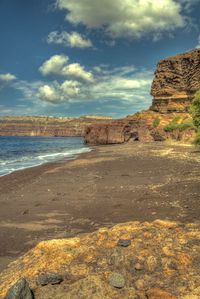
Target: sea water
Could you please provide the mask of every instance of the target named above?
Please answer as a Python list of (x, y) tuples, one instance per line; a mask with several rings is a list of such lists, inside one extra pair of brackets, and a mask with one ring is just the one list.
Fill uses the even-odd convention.
[(71, 159), (75, 158), (78, 154), (90, 151), (90, 148), (84, 144), (83, 138), (79, 137), (4, 137), (0, 136), (0, 176), (6, 175), (17, 170), (28, 168), (46, 163), (63, 159)]

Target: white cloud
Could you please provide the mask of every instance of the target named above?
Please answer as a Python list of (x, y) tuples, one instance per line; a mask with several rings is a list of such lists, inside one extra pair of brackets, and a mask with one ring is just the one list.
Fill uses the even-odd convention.
[(45, 61), (41, 67), (39, 69), (41, 73), (45, 76), (53, 74), (54, 75), (64, 76), (71, 77), (83, 80), (88, 82), (92, 82), (94, 81), (93, 74), (90, 72), (86, 71), (84, 67), (77, 63), (68, 64), (68, 62), (69, 58), (67, 56), (63, 55), (53, 55), (49, 60)]
[(60, 84), (56, 81), (44, 85), (39, 88), (38, 91), (37, 96), (40, 100), (56, 104), (56, 103), (60, 103), (64, 101), (69, 101), (79, 96), (81, 83), (80, 83), (76, 81), (69, 80), (67, 80)]
[(60, 89), (63, 93), (69, 97), (74, 97), (78, 96), (80, 92), (80, 88), (81, 84), (79, 82), (70, 80), (68, 81), (69, 80), (65, 81), (61, 84)]
[(88, 84), (84, 81), (80, 82), (71, 80), (67, 80), (62, 83), (55, 81), (48, 84), (48, 88), (45, 83), (44, 87), (39, 89), (38, 96), (41, 100), (57, 104), (65, 102), (74, 103), (78, 102), (83, 103), (92, 101), (105, 103), (109, 103), (109, 101), (117, 101), (122, 103), (126, 102), (141, 108), (150, 106), (151, 100), (150, 93), (150, 89), (153, 76), (153, 72), (147, 71), (139, 71), (133, 66), (128, 66), (112, 68), (109, 66), (103, 65), (94, 67), (93, 70), (95, 74), (95, 84)]
[(123, 37), (134, 38), (139, 38), (145, 35), (163, 34), (165, 32), (170, 32), (177, 28), (181, 28), (185, 26), (187, 22), (185, 17), (182, 13), (182, 9), (190, 2), (185, 0), (180, 1), (170, 0), (122, 0), (84, 0), (57, 0), (57, 8), (66, 10), (66, 20), (75, 25), (82, 24), (90, 28), (102, 28), (109, 35), (113, 38), (119, 38)]
[(43, 75), (45, 76), (51, 74), (62, 75), (62, 70), (63, 68), (67, 63), (69, 59), (67, 56), (63, 55), (53, 55), (49, 60), (45, 61), (39, 69), (42, 74)]
[(57, 44), (62, 45), (67, 47), (76, 48), (87, 48), (92, 47), (92, 43), (91, 40), (84, 37), (80, 34), (76, 32), (72, 32), (70, 33), (63, 31), (60, 34), (58, 31), (54, 31), (48, 34), (47, 41), (49, 44)]
[(38, 96), (41, 100), (50, 102), (55, 103), (61, 100), (60, 95), (53, 86), (47, 85), (47, 84), (45, 85), (40, 87), (38, 91)]
[(82, 79), (89, 82), (93, 82), (93, 74), (91, 72), (87, 72), (83, 66), (82, 66), (78, 63), (74, 63), (66, 66), (62, 69), (62, 74), (68, 76), (74, 77), (77, 78)]
[(12, 74), (8, 73), (4, 74), (0, 74), (0, 81), (2, 82), (6, 82), (4, 83), (10, 82), (16, 79), (16, 76)]

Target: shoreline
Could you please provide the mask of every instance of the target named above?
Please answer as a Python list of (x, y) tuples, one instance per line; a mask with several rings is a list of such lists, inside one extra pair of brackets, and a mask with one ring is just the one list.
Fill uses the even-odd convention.
[(152, 221), (159, 218), (184, 222), (199, 221), (200, 208), (199, 203), (199, 153), (192, 147), (177, 144), (155, 143), (144, 144), (138, 143), (130, 143), (132, 144), (96, 146), (91, 147), (91, 152), (81, 153), (76, 159), (53, 162), (17, 171), (0, 178), (0, 202), (1, 206), (0, 217), (0, 241), (2, 245), (0, 251), (0, 271), (4, 269), (9, 262), (14, 260), (42, 240), (72, 237), (84, 233), (92, 232), (103, 226), (110, 227), (117, 223), (132, 221)]
[[(31, 165), (26, 166), (26, 163), (24, 166), (24, 159), (19, 160), (20, 164), (17, 169), (16, 166), (12, 164), (17, 161), (13, 160), (2, 160), (3, 163), (4, 161), (4, 168), (3, 165), (1, 170), (0, 171), (4, 174), (0, 174), (0, 178), (11, 174), (17, 171), (22, 171), (31, 168), (38, 167), (51, 163), (58, 163), (68, 161), (75, 159), (80, 155), (84, 153), (90, 152), (93, 148), (87, 145), (83, 142), (81, 147), (79, 148), (69, 149), (66, 151), (51, 152), (51, 151), (47, 153), (43, 152), (37, 154), (39, 155), (35, 156), (27, 156), (28, 151), (24, 157), (29, 159), (25, 159), (25, 161), (28, 161)], [(9, 171), (11, 172), (3, 173), (3, 171), (5, 171), (5, 166), (8, 172)], [(12, 165), (13, 169), (9, 170), (9, 165)], [(8, 136), (6, 137), (14, 137), (18, 138), (19, 136)], [(27, 136), (20, 136), (21, 137), (26, 138), (30, 138)], [(76, 137), (70, 137), (70, 139), (73, 138), (78, 138)], [(48, 137), (47, 136), (42, 136), (43, 137), (42, 138)], [(41, 137), (40, 135), (40, 137), (39, 136), (35, 138), (39, 138)], [(5, 136), (0, 136), (0, 138), (3, 137)], [(11, 170), (14, 169), (15, 167), (15, 170)]]

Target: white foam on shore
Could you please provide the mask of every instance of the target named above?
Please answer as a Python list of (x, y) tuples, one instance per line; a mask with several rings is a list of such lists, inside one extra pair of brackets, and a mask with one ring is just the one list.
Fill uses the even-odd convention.
[(22, 159), (8, 160), (0, 160), (0, 177), (7, 175), (15, 171), (21, 170), (37, 166), (39, 166), (46, 163), (60, 160), (64, 159), (68, 160), (75, 159), (78, 155), (82, 153), (86, 153), (91, 151), (91, 149), (87, 147), (81, 147), (83, 148), (75, 149), (69, 149), (68, 151), (55, 153), (44, 154), (36, 156), (27, 156), (20, 158)]

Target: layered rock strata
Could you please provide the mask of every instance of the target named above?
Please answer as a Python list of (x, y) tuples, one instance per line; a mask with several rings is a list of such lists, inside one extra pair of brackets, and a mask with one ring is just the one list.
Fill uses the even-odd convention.
[(153, 102), (151, 108), (154, 111), (162, 113), (179, 112), (187, 112), (195, 93), (200, 87), (200, 48), (192, 51), (182, 54), (167, 58), (162, 60), (158, 63), (151, 89), (151, 94), (153, 97)]
[(200, 256), (200, 223), (186, 224), (160, 220), (149, 223), (131, 222), (117, 225), (110, 229), (103, 228), (93, 233), (70, 239), (54, 240), (39, 243), (36, 247), (13, 263), (0, 274), (0, 298), (12, 294), (14, 284), (14, 291), (19, 293), (23, 291), (30, 294), (29, 287), (34, 299), (47, 299), (51, 298), (64, 299), (102, 299), (125, 298), (138, 299), (142, 298), (153, 299), (200, 299), (200, 270), (199, 266)]
[(87, 117), (73, 118), (65, 118), (43, 117), (4, 117), (0, 118), (0, 136), (53, 136), (57, 137), (72, 136), (84, 136), (86, 130), (89, 125), (96, 123), (100, 123), (105, 120), (109, 121), (111, 118), (107, 117), (103, 117), (85, 116)]

